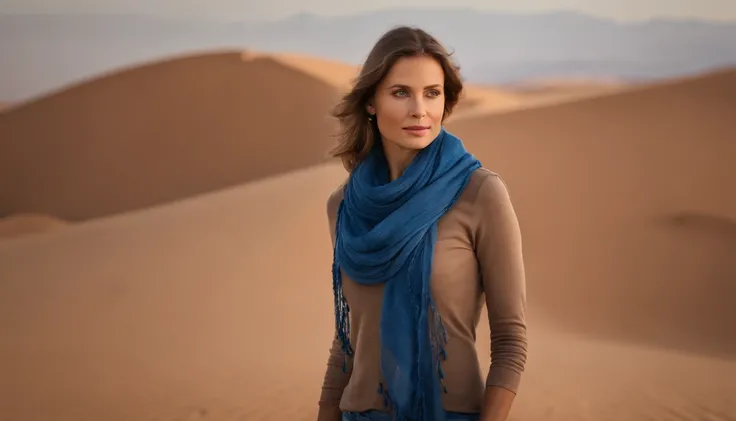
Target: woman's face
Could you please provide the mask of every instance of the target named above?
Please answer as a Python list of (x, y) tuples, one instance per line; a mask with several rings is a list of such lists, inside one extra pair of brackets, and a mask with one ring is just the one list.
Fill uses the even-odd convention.
[(368, 112), (375, 115), (380, 133), (385, 147), (397, 148), (407, 151), (418, 151), (429, 145), (440, 133), (445, 104), (444, 87), (444, 73), (440, 64), (431, 56), (418, 56), (416, 57), (403, 57), (397, 60), (389, 72), (377, 87), (374, 98), (367, 107)]

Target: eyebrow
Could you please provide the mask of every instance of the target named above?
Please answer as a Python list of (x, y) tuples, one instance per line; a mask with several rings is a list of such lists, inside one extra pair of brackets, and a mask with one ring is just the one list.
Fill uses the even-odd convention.
[[(410, 89), (410, 87), (406, 85), (400, 84), (394, 84), (387, 89), (391, 89), (398, 88)], [(442, 88), (442, 85), (440, 84), (432, 84), (434, 85), (429, 85), (423, 88), (425, 89), (438, 88)]]

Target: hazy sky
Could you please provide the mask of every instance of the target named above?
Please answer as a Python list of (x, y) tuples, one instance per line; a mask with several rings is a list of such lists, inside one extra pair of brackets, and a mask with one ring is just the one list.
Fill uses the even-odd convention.
[[(371, 10), (384, 9), (396, 4), (406, 7), (446, 7), (451, 4), (451, 0), (375, 0), (365, 1), (343, 0), (115, 0), (0, 0), (0, 12), (11, 13), (27, 13), (40, 12), (55, 13), (78, 12), (115, 13), (141, 13), (170, 16), (189, 16), (210, 17), (237, 20), (271, 20), (302, 12), (307, 12), (322, 15), (350, 14)], [(663, 16), (712, 19), (736, 21), (736, 0), (454, 0), (454, 7), (470, 7), (483, 10), (522, 11), (541, 11), (553, 9), (569, 9), (623, 20), (644, 19), (655, 16)]]

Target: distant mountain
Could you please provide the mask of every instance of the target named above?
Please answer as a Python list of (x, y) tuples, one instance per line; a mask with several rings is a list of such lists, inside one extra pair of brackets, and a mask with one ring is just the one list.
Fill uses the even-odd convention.
[(634, 23), (623, 23), (572, 12), (529, 14), (489, 13), (463, 9), (441, 10), (419, 10), (398, 9), (352, 16), (327, 18), (304, 14), (273, 23), (252, 24), (202, 20), (198, 21), (138, 15), (0, 15), (0, 100), (16, 100), (42, 94), (76, 81), (121, 67), (173, 55), (187, 54), (201, 50), (235, 47), (249, 49), (298, 52), (359, 64), (377, 37), (392, 26), (400, 24), (418, 25), (437, 35), (447, 46), (454, 50), (467, 78), (473, 82), (507, 83), (524, 79), (575, 76), (627, 79), (653, 79), (678, 76), (715, 68), (736, 65), (736, 23), (677, 20), (656, 20)]

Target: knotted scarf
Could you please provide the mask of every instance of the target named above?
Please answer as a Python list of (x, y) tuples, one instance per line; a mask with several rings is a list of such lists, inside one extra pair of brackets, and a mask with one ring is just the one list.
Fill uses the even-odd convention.
[(416, 155), (409, 166), (398, 179), (390, 181), (388, 164), (379, 143), (352, 172), (346, 185), (343, 200), (339, 205), (336, 226), (336, 237), (332, 269), (337, 333), (346, 357), (354, 355), (350, 341), (349, 309), (342, 292), (341, 270), (358, 284), (368, 285), (384, 284), (380, 330), (381, 357), (380, 366), (384, 381), (379, 390), (398, 421), (440, 421), (444, 419), (441, 393), (445, 392), (441, 362), (445, 357), (446, 333), (431, 294), (430, 279), (438, 221), (453, 205), (464, 189), (473, 171), (481, 166), (479, 161), (466, 150), (461, 140), (442, 127), (436, 139)]

